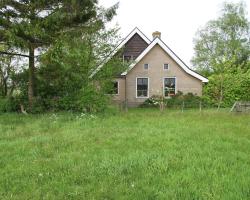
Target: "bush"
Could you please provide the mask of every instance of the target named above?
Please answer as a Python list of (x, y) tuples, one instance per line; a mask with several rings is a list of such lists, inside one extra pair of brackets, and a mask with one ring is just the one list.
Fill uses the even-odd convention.
[(0, 112), (15, 112), (19, 110), (19, 104), (17, 100), (18, 99), (12, 98), (14, 97), (6, 98), (0, 97)]
[(204, 99), (191, 93), (183, 94), (182, 92), (178, 92), (177, 94), (169, 98), (163, 98), (160, 96), (153, 96), (146, 100), (145, 101), (141, 106), (142, 107), (158, 107), (162, 101), (167, 108), (178, 108), (182, 107), (184, 101), (185, 107), (186, 108), (198, 108), (201, 101), (202, 101), (203, 105), (207, 105), (208, 103), (204, 101)]
[[(245, 73), (239, 72), (235, 74), (224, 74), (223, 91), (223, 97), (221, 107), (231, 107), (234, 103), (236, 101), (249, 101), (250, 99), (250, 69), (249, 71)], [(220, 92), (220, 84), (218, 75), (213, 75), (209, 77), (209, 82), (204, 88), (204, 96), (209, 103), (213, 105), (217, 106), (219, 102)]]
[(161, 97), (159, 96), (154, 95), (144, 101), (144, 103), (139, 106), (141, 107), (145, 107), (143, 108), (150, 107), (158, 107), (160, 103), (161, 99)]
[(185, 104), (185, 108), (195, 108), (199, 107), (199, 105), (201, 101), (201, 97), (195, 95), (191, 93), (184, 94), (181, 92), (179, 92), (171, 98), (167, 99), (166, 100), (166, 106), (172, 108), (177, 108), (182, 107), (183, 103)]

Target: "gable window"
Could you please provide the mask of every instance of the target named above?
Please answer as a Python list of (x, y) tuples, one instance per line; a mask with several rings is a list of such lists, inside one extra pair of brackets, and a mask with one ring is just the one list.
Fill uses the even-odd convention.
[(169, 64), (167, 63), (166, 62), (163, 66), (164, 71), (165, 70), (169, 70)]
[(172, 78), (164, 78), (164, 95), (165, 97), (169, 97), (175, 95), (176, 91), (176, 78), (174, 77), (170, 77)]
[(129, 55), (123, 55), (123, 61), (125, 62), (129, 62), (133, 60), (133, 56)]
[(147, 63), (145, 64), (144, 65), (144, 70), (148, 70), (149, 68), (149, 64)]
[(119, 93), (119, 82), (117, 81), (113, 81), (109, 92), (107, 93), (113, 95), (118, 95)]
[(137, 78), (136, 81), (136, 95), (139, 99), (140, 97), (143, 98), (148, 97), (148, 91), (149, 79), (147, 78)]

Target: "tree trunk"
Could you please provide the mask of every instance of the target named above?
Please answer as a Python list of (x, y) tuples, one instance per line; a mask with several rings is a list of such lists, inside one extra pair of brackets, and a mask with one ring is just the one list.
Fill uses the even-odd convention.
[(33, 46), (31, 45), (30, 44), (29, 53), (29, 74), (28, 91), (28, 99), (30, 108), (32, 108), (34, 99), (35, 92), (34, 94), (35, 78), (35, 63), (34, 52), (35, 50)]
[(9, 78), (5, 78), (3, 82), (4, 87), (4, 91), (3, 94), (4, 92), (4, 97), (6, 97), (8, 93), (8, 89), (7, 80)]

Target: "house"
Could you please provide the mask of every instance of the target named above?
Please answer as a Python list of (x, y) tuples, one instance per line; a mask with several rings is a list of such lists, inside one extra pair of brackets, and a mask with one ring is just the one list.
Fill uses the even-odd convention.
[[(138, 28), (135, 28), (106, 59), (105, 63), (111, 58), (122, 48), (123, 61), (133, 61), (127, 70), (114, 79), (115, 94), (112, 99), (119, 104), (126, 101), (129, 106), (137, 106), (142, 103), (148, 98), (154, 95), (163, 95), (166, 97), (170, 97), (180, 91), (184, 93), (192, 93), (201, 97), (203, 83), (208, 82), (208, 79), (204, 77), (192, 70), (161, 40), (161, 32), (154, 32), (152, 41), (145, 36)], [(105, 65), (103, 64), (96, 69), (92, 75), (96, 73)]]

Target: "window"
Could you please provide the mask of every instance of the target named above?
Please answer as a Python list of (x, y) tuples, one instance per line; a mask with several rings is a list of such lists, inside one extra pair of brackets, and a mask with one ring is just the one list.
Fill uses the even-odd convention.
[(118, 95), (119, 93), (119, 86), (118, 81), (114, 81), (116, 82), (113, 82), (113, 94), (114, 94)]
[(145, 97), (148, 97), (148, 78), (137, 78), (137, 89), (136, 93), (137, 97), (143, 97), (141, 98)]
[(163, 67), (165, 71), (166, 70), (169, 70), (169, 64), (165, 63)]
[(133, 60), (133, 56), (129, 55), (123, 55), (123, 61), (129, 62)]
[(149, 64), (144, 64), (144, 70), (148, 70), (149, 66)]
[(109, 92), (108, 93), (108, 94), (117, 95), (119, 94), (119, 85), (118, 81), (113, 81), (115, 82), (112, 82), (111, 88)]
[(164, 96), (167, 97), (175, 95), (176, 91), (176, 78), (174, 77), (172, 78), (164, 78)]

